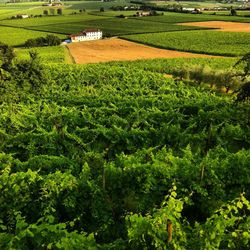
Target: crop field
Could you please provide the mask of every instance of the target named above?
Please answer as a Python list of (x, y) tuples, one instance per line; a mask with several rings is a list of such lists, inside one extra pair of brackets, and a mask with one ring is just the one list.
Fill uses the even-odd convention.
[[(110, 2), (92, 1), (68, 1), (63, 8), (63, 15), (52, 15), (20, 20), (4, 19), (18, 13), (40, 14), (48, 7), (42, 7), (40, 2), (5, 4), (0, 0), (0, 42), (14, 47), (9, 47), (1, 44), (0, 53), (0, 250), (44, 249), (115, 250), (160, 250), (164, 249), (195, 250), (250, 249), (250, 130), (249, 57), (243, 55), (250, 52), (250, 32), (231, 32), (191, 26), (190, 22), (225, 21), (232, 27), (250, 25), (250, 19), (238, 16), (234, 17), (202, 14), (196, 15), (165, 12), (163, 16), (119, 18), (115, 16), (133, 12), (107, 11), (110, 5), (130, 5), (129, 0), (119, 0)], [(52, 46), (60, 43), (60, 39), (52, 37), (30, 41), (31, 50), (23, 47), (25, 40), (54, 34), (63, 40), (70, 34), (79, 32), (85, 28), (101, 28), (105, 36), (116, 36), (99, 40)], [(156, 5), (170, 2), (155, 1)], [(201, 2), (203, 6), (216, 3)], [(191, 6), (197, 2), (185, 2)], [(102, 6), (106, 11), (100, 12)], [(80, 13), (83, 8), (87, 12)]]
[(15, 53), (17, 57), (18, 60), (28, 60), (29, 58), (29, 52), (31, 51), (36, 52), (38, 53), (40, 62), (45, 64), (66, 63), (65, 59), (68, 52), (66, 48), (63, 46), (54, 46), (50, 47), (41, 47), (29, 49), (25, 49), (21, 48), (15, 49)]
[[(81, 22), (58, 24), (44, 25), (32, 27), (27, 27), (29, 28), (42, 31), (53, 32), (58, 32), (64, 34), (70, 34), (78, 32), (86, 28), (99, 28), (103, 30), (105, 36), (114, 36), (128, 34), (146, 33), (144, 32), (150, 33), (168, 31), (192, 30), (199, 29), (203, 29), (199, 27), (186, 26), (170, 25), (161, 24), (163, 25), (158, 25), (157, 23), (144, 21), (145, 20), (125, 19), (104, 18), (106, 19), (101, 19), (89, 20)], [(145, 27), (144, 29), (141, 27)]]
[(216, 28), (218, 32), (219, 31), (223, 31), (236, 32), (250, 32), (250, 23), (229, 22), (222, 21), (210, 21), (206, 22), (195, 22), (189, 23), (191, 22), (185, 23), (179, 23), (179, 25), (183, 25), (199, 27)]
[(68, 45), (71, 54), (75, 60), (76, 63), (81, 64), (102, 62), (111, 61), (121, 61), (141, 59), (162, 58), (176, 58), (180, 57), (184, 58), (195, 57), (207, 57), (207, 55), (201, 54), (197, 54), (170, 50), (165, 50), (151, 47), (132, 42), (127, 41), (115, 38), (109, 39), (93, 41), (90, 41), (82, 43), (73, 43)]
[[(224, 3), (213, 1), (204, 1), (200, 2), (196, 1), (178, 1), (178, 4), (185, 7), (202, 8), (206, 8), (223, 7), (237, 7), (242, 4), (240, 3), (235, 2), (233, 3)], [(176, 1), (150, 1), (148, 2), (153, 3), (160, 6), (176, 4)]]
[[(44, 37), (49, 34), (51, 34), (52, 33), (38, 31), (30, 30), (19, 28), (10, 27), (0, 26), (0, 42), (5, 43), (12, 46), (19, 46), (23, 45), (26, 40), (28, 39), (40, 37)], [(55, 34), (59, 37), (63, 39), (65, 38), (65, 35)]]
[(53, 16), (48, 16), (33, 18), (26, 19), (10, 20), (5, 20), (0, 22), (0, 25), (7, 25), (15, 27), (20, 27), (29, 28), (33, 27), (33, 28), (41, 26), (57, 24), (62, 26), (66, 24), (77, 23), (81, 23), (86, 21), (101, 20), (106, 18), (108, 17), (101, 16), (97, 16), (85, 14), (77, 14), (79, 15)]
[(201, 58), (182, 57), (178, 58), (161, 58), (142, 60), (143, 59), (133, 61), (113, 62), (103, 63), (112, 66), (117, 66), (126, 68), (146, 70), (147, 71), (164, 74), (172, 74), (175, 69), (180, 69), (184, 66), (190, 66), (195, 65), (208, 66), (212, 69), (217, 70), (232, 69), (236, 62), (237, 62), (238, 58), (233, 58), (229, 57), (225, 58), (221, 57), (207, 57)]
[[(34, 249), (45, 248), (79, 249), (83, 246), (87, 249), (150, 249), (156, 242), (161, 250), (168, 244), (172, 249), (223, 249), (223, 245), (234, 244), (230, 249), (248, 249), (247, 237), (249, 230), (249, 190), (244, 187), (249, 187), (250, 173), (249, 166), (250, 156), (248, 116), (245, 111), (248, 105), (237, 106), (230, 95), (220, 95), (202, 88), (169, 79), (160, 74), (138, 69), (106, 65), (91, 65), (85, 66), (60, 64), (42, 68), (37, 65), (35, 72), (20, 72), (23, 78), (4, 83), (4, 90), (0, 96), (0, 151), (0, 164), (1, 168), (0, 181), (0, 249), (28, 249), (32, 243)], [(171, 242), (167, 243), (168, 235), (166, 218), (171, 218), (174, 233)], [(32, 73), (32, 79), (24, 77)]]
[(99, 0), (100, 1), (74, 1), (64, 2), (68, 4), (68, 5), (72, 5), (68, 8), (74, 10), (82, 9), (84, 9), (87, 11), (94, 10), (98, 10), (102, 7), (106, 10), (107, 10), (111, 9), (109, 8), (115, 5), (116, 6), (122, 6), (129, 5), (131, 4), (129, 0), (119, 0), (108, 2), (103, 2)]
[(177, 50), (193, 52), (198, 53), (204, 53), (218, 55), (234, 56), (238, 56), (242, 55), (246, 53), (250, 50), (250, 33), (237, 33), (229, 32), (207, 31), (189, 31), (187, 32), (170, 32), (154, 34), (144, 34), (124, 36), (126, 37), (124, 38), (134, 41), (158, 47), (168, 49), (173, 49)]
[[(196, 14), (178, 13), (168, 12), (164, 12), (164, 15), (156, 16), (143, 17), (143, 19), (156, 22), (165, 23), (175, 23), (192, 22), (211, 21), (225, 21), (244, 22), (250, 22), (250, 18), (242, 17), (222, 16), (210, 15), (200, 14), (194, 15)], [(137, 19), (142, 19), (141, 17)]]
[(2, 24), (11, 26), (16, 27), (25, 27), (26, 29), (30, 29), (48, 32), (65, 34), (69, 34), (76, 33), (86, 28), (99, 28), (103, 30), (106, 36), (127, 34), (158, 32), (165, 31), (192, 30), (202, 28), (196, 27), (180, 26), (172, 24), (166, 24), (164, 23), (160, 25), (155, 22), (149, 22), (143, 19), (138, 20), (134, 19), (128, 19), (112, 18), (105, 16), (99, 16), (89, 15), (85, 15), (65, 16), (57, 16), (27, 19), (21, 20), (8, 20), (0, 22)]

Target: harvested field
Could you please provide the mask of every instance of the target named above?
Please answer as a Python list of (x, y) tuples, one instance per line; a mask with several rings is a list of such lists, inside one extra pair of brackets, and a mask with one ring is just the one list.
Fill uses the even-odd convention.
[(206, 22), (196, 22), (180, 23), (177, 25), (194, 26), (199, 27), (216, 28), (220, 30), (218, 31), (236, 32), (250, 32), (250, 23), (240, 23), (234, 22), (216, 21), (208, 21)]
[(118, 61), (133, 60), (142, 59), (165, 58), (182, 58), (184, 57), (189, 58), (210, 57), (214, 57), (211, 56), (200, 54), (189, 53), (170, 50), (159, 49), (151, 47), (128, 41), (120, 39), (115, 38), (109, 39), (93, 41), (74, 43), (67, 45), (76, 63), (80, 64), (93, 63), (113, 61)]

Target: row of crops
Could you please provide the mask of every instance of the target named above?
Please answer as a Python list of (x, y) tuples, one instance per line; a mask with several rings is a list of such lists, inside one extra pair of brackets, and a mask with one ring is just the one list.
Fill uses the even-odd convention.
[(235, 105), (233, 97), (215, 94), (200, 87), (194, 87), (172, 79), (166, 79), (163, 75), (138, 68), (119, 65), (105, 64), (84, 66), (70, 65), (59, 65), (43, 67), (34, 60), (17, 64), (14, 75), (10, 76), (6, 73), (0, 81), (0, 174), (0, 249), (7, 249), (248, 249), (250, 236), (249, 205), (249, 145), (249, 105), (246, 103)]
[[(61, 39), (65, 39), (70, 34), (77, 33), (86, 28), (99, 28), (103, 30), (105, 36), (124, 36), (128, 39), (163, 48), (220, 55), (235, 56), (241, 55), (245, 53), (249, 50), (249, 37), (248, 33), (221, 33), (201, 30), (204, 28), (176, 25), (176, 23), (198, 21), (214, 21), (212, 20), (249, 22), (248, 18), (223, 16), (182, 14), (180, 13), (171, 13), (167, 12), (163, 15), (150, 17), (138, 18), (130, 17), (126, 19), (122, 18), (117, 18), (114, 16), (124, 12), (87, 12), (77, 13), (73, 15), (65, 12), (65, 14), (56, 16), (50, 15), (37, 18), (22, 19), (16, 20), (5, 19), (0, 21), (0, 30), (1, 34), (0, 41), (13, 46), (22, 46), (26, 40), (30, 38), (42, 36), (42, 34), (53, 33), (57, 34)], [(26, 13), (30, 14), (34, 11), (38, 11), (40, 9), (31, 5), (32, 8)], [(65, 9), (75, 8), (75, 2), (71, 7), (65, 5)], [(78, 3), (80, 6), (85, 3)], [(24, 10), (26, 10), (27, 6), (24, 6)]]
[(124, 38), (134, 41), (166, 49), (170, 49), (200, 53), (219, 55), (233, 56), (237, 56), (246, 54), (250, 49), (250, 33), (221, 32), (215, 31), (200, 31), (174, 32), (170, 32), (154, 34), (144, 34), (132, 35), (124, 36)]

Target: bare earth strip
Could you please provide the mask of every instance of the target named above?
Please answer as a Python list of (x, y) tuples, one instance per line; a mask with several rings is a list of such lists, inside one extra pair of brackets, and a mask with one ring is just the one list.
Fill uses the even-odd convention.
[(109, 39), (74, 43), (67, 45), (72, 56), (77, 64), (96, 63), (100, 62), (117, 61), (121, 61), (142, 59), (165, 58), (173, 58), (184, 57), (188, 58), (211, 57), (216, 57), (202, 54), (189, 53), (170, 50), (159, 49), (128, 41), (116, 38), (112, 38), (114, 39)]
[(219, 29), (218, 31), (237, 32), (250, 32), (250, 23), (240, 23), (234, 22), (216, 21), (208, 21), (206, 22), (196, 22), (180, 23), (177, 25), (193, 26), (209, 28), (215, 28)]

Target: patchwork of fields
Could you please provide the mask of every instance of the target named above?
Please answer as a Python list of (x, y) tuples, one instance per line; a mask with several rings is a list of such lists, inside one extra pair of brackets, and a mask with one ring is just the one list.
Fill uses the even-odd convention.
[(204, 57), (210, 57), (206, 55), (188, 53), (170, 50), (166, 50), (154, 48), (139, 44), (119, 39), (106, 39), (104, 40), (92, 41), (81, 43), (75, 43), (68, 45), (71, 54), (74, 58), (76, 63), (82, 64), (87, 63), (94, 63), (112, 61), (121, 61), (142, 59), (163, 58), (176, 58), (183, 57), (181, 58)]
[(196, 53), (204, 53), (216, 55), (234, 56), (238, 56), (242, 55), (246, 53), (250, 50), (250, 33), (235, 33), (229, 32), (207, 31), (189, 31), (187, 32), (175, 32), (152, 34), (142, 34), (125, 36), (124, 38), (134, 41), (162, 48), (193, 52)]
[[(197, 15), (165, 12), (161, 15), (137, 18), (133, 16), (134, 11), (110, 11), (111, 6), (131, 5), (130, 0), (116, 0), (109, 2), (82, 0), (65, 2), (64, 7), (41, 7), (42, 2), (6, 3), (0, 0), (0, 250), (4, 249), (127, 250), (160, 250), (164, 249), (193, 250), (250, 249), (250, 92), (249, 55), (242, 56), (250, 51), (250, 32), (238, 32), (240, 27), (250, 28), (250, 19), (246, 17), (201, 14)], [(54, 46), (70, 34), (79, 32), (86, 28), (101, 28), (106, 39)], [(214, 30), (213, 24), (223, 21), (224, 25), (237, 28), (236, 32)], [(184, 2), (184, 6), (226, 5), (230, 4), (209, 2)], [(19, 13), (26, 13), (34, 17), (21, 20), (9, 18)], [(154, 1), (155, 5), (167, 5), (169, 1)], [(206, 27), (194, 26), (197, 22)], [(62, 15), (56, 12), (62, 8)], [(241, 3), (231, 3), (235, 7)], [(170, 4), (179, 5), (179, 1)]]
[[(249, 18), (224, 16), (182, 14), (178, 13), (165, 12), (164, 15), (140, 18), (136, 18), (131, 15), (137, 11), (122, 12), (108, 11), (101, 12), (96, 10), (103, 4), (106, 8), (110, 8), (110, 3), (94, 2), (82, 1), (84, 2), (74, 2), (66, 3), (63, 9), (63, 15), (50, 15), (41, 17), (18, 20), (5, 19), (15, 13), (14, 8), (16, 8), (16, 13), (20, 11), (21, 5), (7, 5), (2, 11), (3, 15), (1, 15), (0, 28), (1, 34), (0, 41), (15, 46), (20, 46), (28, 39), (32, 37), (44, 36), (48, 33), (53, 33), (64, 39), (70, 34), (77, 33), (86, 28), (99, 28), (103, 30), (105, 36), (124, 36), (128, 39), (163, 48), (202, 53), (236, 56), (243, 54), (247, 50), (249, 45), (248, 41), (249, 35), (234, 35), (228, 34), (218, 37), (218, 47), (213, 45), (218, 36), (214, 33), (204, 33), (203, 31), (195, 32), (180, 32), (182, 31), (208, 29), (205, 27), (193, 26), (192, 24), (180, 25), (176, 24), (186, 22), (213, 21), (220, 20), (237, 22), (246, 22), (245, 26), (250, 20)], [(23, 5), (23, 10), (30, 14), (38, 14), (42, 14), (46, 7), (41, 7), (36, 3)], [(209, 34), (209, 46), (207, 46), (207, 41), (200, 39), (205, 34)], [(122, 13), (128, 17), (127, 19), (121, 18), (115, 18)], [(185, 43), (179, 44), (175, 39), (185, 39)], [(86, 8), (86, 12), (78, 13), (81, 8)], [(121, 0), (119, 4), (126, 4), (126, 1)], [(245, 42), (244, 48), (237, 48)], [(19, 27), (24, 29), (11, 29), (10, 27), (15, 28)], [(70, 11), (77, 11), (74, 15)], [(195, 43), (199, 39), (199, 44)], [(210, 24), (209, 28), (213, 28)], [(195, 41), (191, 40), (195, 37)], [(13, 36), (8, 35), (13, 33)], [(169, 34), (163, 32), (170, 32)]]
[(222, 21), (210, 21), (206, 22), (199, 22), (183, 23), (179, 23), (179, 25), (191, 26), (207, 28), (215, 28), (219, 30), (217, 31), (221, 31), (238, 32), (250, 32), (250, 23), (229, 22)]

